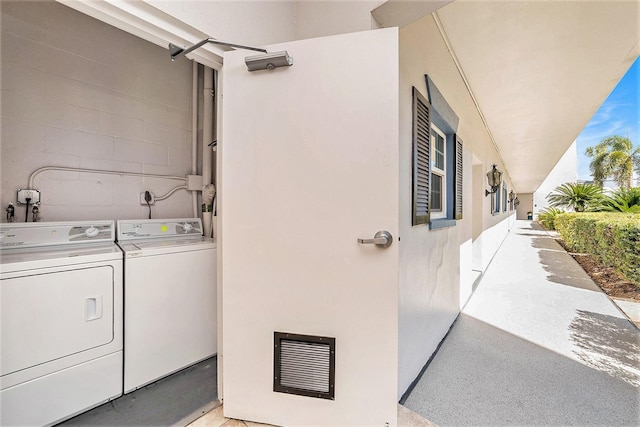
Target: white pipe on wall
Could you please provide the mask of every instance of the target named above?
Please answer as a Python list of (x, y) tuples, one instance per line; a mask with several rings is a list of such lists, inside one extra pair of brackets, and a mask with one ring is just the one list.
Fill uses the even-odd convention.
[[(193, 175), (197, 175), (197, 138), (198, 134), (197, 130), (198, 116), (198, 63), (194, 61), (192, 63), (193, 67), (192, 76), (192, 127), (191, 125), (192, 132), (191, 136), (192, 140), (192, 146), (191, 172)], [(192, 197), (192, 205), (193, 217), (196, 218), (199, 216), (198, 203), (198, 194), (197, 190), (191, 191)]]
[(108, 170), (102, 170), (70, 167), (54, 166), (46, 166), (38, 169), (31, 173), (28, 182), (28, 189), (33, 189), (33, 184), (36, 176), (45, 171), (57, 171), (78, 172), (100, 174), (105, 174), (125, 176), (129, 176), (148, 177), (164, 179), (177, 180), (185, 181), (188, 179), (184, 176), (178, 176), (130, 172), (124, 172)]
[(180, 186), (174, 187), (174, 188), (168, 191), (165, 195), (161, 196), (157, 196), (155, 197), (155, 201), (161, 201), (166, 199), (172, 195), (174, 193), (179, 190), (185, 189), (186, 191), (187, 187), (186, 185), (182, 185)]
[[(213, 86), (213, 69), (204, 66), (204, 81), (203, 90), (204, 100), (203, 105), (203, 126), (202, 153), (203, 157), (202, 162), (203, 189), (212, 182), (212, 160), (213, 152), (209, 146), (213, 139), (213, 103), (214, 99)], [(207, 208), (208, 212), (203, 212), (203, 225), (206, 237), (210, 237), (212, 229), (211, 223), (212, 221), (212, 212)], [(205, 203), (203, 196), (203, 204)]]
[(203, 92), (204, 96), (203, 117), (203, 141), (202, 145), (203, 159), (202, 173), (203, 177), (203, 187), (212, 182), (212, 151), (208, 144), (212, 143), (213, 129), (213, 71), (210, 67), (205, 67), (204, 74), (204, 87)]

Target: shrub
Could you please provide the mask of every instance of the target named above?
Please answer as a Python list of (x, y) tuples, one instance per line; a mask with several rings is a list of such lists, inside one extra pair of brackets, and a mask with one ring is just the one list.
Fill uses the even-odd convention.
[(548, 207), (540, 211), (538, 215), (538, 219), (541, 224), (546, 228), (550, 230), (555, 230), (555, 217), (559, 214), (564, 213), (564, 210), (552, 207)]
[(600, 205), (595, 209), (598, 211), (625, 212), (623, 213), (640, 213), (640, 187), (634, 187), (630, 188), (618, 188), (610, 195), (606, 196), (601, 200)]
[(577, 252), (588, 253), (597, 257), (604, 264), (614, 268), (636, 284), (640, 284), (640, 214), (610, 213), (600, 212), (598, 213), (565, 213), (556, 215), (554, 223), (556, 228), (568, 249)]

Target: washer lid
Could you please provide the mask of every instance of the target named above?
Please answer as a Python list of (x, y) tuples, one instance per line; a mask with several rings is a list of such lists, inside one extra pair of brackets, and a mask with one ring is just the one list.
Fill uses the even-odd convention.
[(198, 237), (200, 238), (187, 238), (139, 240), (119, 242), (119, 245), (125, 253), (126, 258), (167, 254), (181, 252), (217, 249), (216, 241), (210, 238)]

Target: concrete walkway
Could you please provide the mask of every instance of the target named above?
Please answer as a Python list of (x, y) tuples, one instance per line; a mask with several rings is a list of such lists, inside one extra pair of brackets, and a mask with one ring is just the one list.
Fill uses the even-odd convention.
[(600, 290), (573, 259), (538, 225), (529, 221), (517, 221), (488, 268), (476, 291), (469, 301), (433, 360), (406, 401), (405, 406), (439, 425), (510, 425), (569, 425), (636, 426), (640, 424), (640, 332)]

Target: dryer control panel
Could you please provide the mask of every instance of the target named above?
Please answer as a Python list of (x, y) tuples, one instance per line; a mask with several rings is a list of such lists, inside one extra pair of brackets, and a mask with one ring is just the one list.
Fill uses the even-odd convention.
[(162, 219), (140, 220), (119, 220), (117, 223), (117, 240), (120, 242), (128, 240), (133, 240), (161, 238), (201, 237), (203, 233), (202, 223), (200, 218), (188, 218), (184, 219)]
[(113, 243), (115, 239), (115, 221), (75, 221), (77, 222), (49, 222), (27, 223), (6, 223), (0, 224), (0, 247), (3, 249), (37, 247), (43, 247), (57, 245), (73, 245), (87, 243)]

